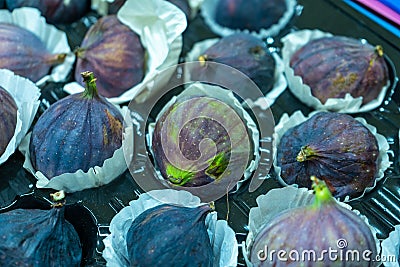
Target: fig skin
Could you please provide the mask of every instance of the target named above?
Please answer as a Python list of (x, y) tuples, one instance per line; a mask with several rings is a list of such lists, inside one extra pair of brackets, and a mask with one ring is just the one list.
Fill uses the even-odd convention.
[(244, 30), (257, 31), (257, 32), (262, 29), (267, 29), (278, 22), (287, 9), (286, 4), (284, 0), (271, 0), (267, 1), (263, 0), (219, 0), (216, 9), (215, 19), (218, 24), (227, 28)]
[(73, 173), (80, 169), (86, 172), (91, 168), (97, 166), (103, 166), (104, 161), (113, 156), (114, 152), (122, 146), (122, 132), (123, 118), (119, 110), (102, 96), (98, 95), (95, 82), (96, 80), (91, 72), (81, 73), (87, 83), (85, 92), (68, 96), (51, 105), (41, 116), (34, 127), (31, 136), (29, 150), (33, 167), (38, 171), (42, 172), (48, 179), (66, 173)]
[(84, 85), (81, 81), (80, 74), (84, 71), (88, 70), (96, 73), (98, 80), (97, 87), (100, 95), (110, 98), (118, 96), (142, 81), (145, 69), (145, 51), (141, 43), (139, 36), (128, 27), (120, 22), (115, 15), (109, 15), (101, 18), (92, 26), (86, 34), (83, 40), (80, 48), (76, 51), (77, 61), (75, 72), (75, 80)]
[[(287, 210), (279, 214), (264, 226), (256, 236), (251, 247), (250, 256), (250, 260), (254, 266), (348, 266), (376, 266), (373, 260), (377, 255), (376, 244), (372, 233), (369, 227), (360, 217), (350, 210), (339, 205), (333, 198), (329, 190), (323, 181), (314, 178), (314, 185), (315, 197), (314, 204)], [(276, 253), (271, 258), (269, 254), (273, 251), (277, 252), (283, 250), (286, 254), (282, 256), (288, 261), (279, 260)], [(352, 251), (359, 252), (360, 261), (352, 258)], [(365, 255), (372, 260), (369, 261), (363, 257), (363, 251), (370, 251), (371, 254)], [(291, 258), (296, 260), (297, 255), (290, 251), (296, 251), (300, 254), (298, 260), (291, 261)], [(315, 252), (315, 258), (310, 254), (302, 254), (307, 251)], [(305, 260), (301, 260), (302, 255), (305, 255)], [(336, 252), (328, 253), (336, 249)], [(339, 259), (334, 261), (335, 256)], [(309, 255), (311, 260), (307, 260)], [(347, 254), (348, 260), (345, 259)]]
[(66, 54), (53, 54), (49, 53), (44, 43), (33, 33), (23, 28), (16, 25), (5, 23), (0, 23), (0, 68), (8, 69), (12, 71), (16, 74), (27, 78), (34, 82), (36, 82), (50, 72), (51, 67), (63, 63), (66, 57)]
[[(82, 249), (79, 237), (73, 226), (64, 218), (64, 207), (59, 208), (53, 208), (49, 210), (29, 209), (16, 209), (0, 214), (0, 222), (2, 226), (0, 237), (0, 251), (6, 253), (10, 251), (18, 251), (18, 259), (22, 264), (17, 266), (31, 266), (35, 267), (46, 266), (80, 266), (82, 255)], [(2, 266), (13, 266), (12, 258), (7, 257), (4, 259), (0, 259)]]
[(374, 47), (367, 43), (363, 43), (359, 40), (352, 38), (341, 36), (334, 36), (316, 39), (311, 41), (295, 52), (290, 59), (290, 65), (293, 69), (295, 75), (302, 77), (304, 83), (310, 86), (312, 95), (319, 99), (323, 104), (330, 98), (344, 98), (347, 92), (354, 98), (362, 96), (364, 104), (376, 99), (381, 91), (382, 87), (386, 85), (389, 76), (388, 71), (388, 67), (383, 56), (383, 51), (381, 46)]
[[(216, 62), (230, 66), (242, 72), (256, 83), (255, 84), (259, 87), (263, 94), (265, 94), (272, 89), (274, 83), (275, 65), (275, 60), (262, 40), (247, 33), (238, 33), (222, 38), (219, 41), (207, 49), (199, 58), (200, 66), (191, 72), (191, 77), (196, 80), (202, 80), (207, 79), (210, 72), (203, 69), (207, 67), (207, 62)], [(232, 77), (227, 77), (226, 81), (222, 83), (229, 85)]]
[(163, 204), (147, 210), (140, 214), (132, 223), (126, 236), (126, 240), (128, 251), (130, 266), (213, 266), (213, 252), (205, 224), (205, 220), (206, 216), (211, 210), (209, 206), (205, 205), (193, 208), (176, 206), (168, 204)]
[[(209, 184), (215, 181), (221, 182), (224, 177), (224, 173), (227, 169), (229, 162), (233, 171), (240, 171), (241, 166), (237, 166), (243, 161), (249, 162), (251, 158), (243, 158), (243, 154), (233, 149), (249, 149), (243, 144), (246, 144), (246, 138), (250, 134), (244, 129), (238, 127), (239, 122), (234, 118), (229, 115), (232, 109), (228, 107), (221, 101), (204, 97), (191, 96), (180, 98), (164, 112), (156, 122), (153, 134), (152, 143), (152, 150), (154, 157), (155, 165), (169, 185), (189, 187), (197, 187)], [(178, 108), (180, 105), (190, 103), (190, 110), (184, 112)], [(183, 164), (182, 160), (182, 156), (189, 162), (183, 167), (177, 167), (176, 163)], [(208, 139), (213, 145), (205, 145), (201, 148), (201, 142)], [(167, 134), (168, 138), (163, 143), (163, 131)], [(205, 114), (213, 114), (211, 118)], [(197, 114), (202, 114), (202, 117), (198, 117)], [(167, 155), (168, 150), (172, 152)], [(212, 151), (214, 147), (217, 151)]]
[(377, 161), (379, 154), (379, 150), (377, 141), (374, 135), (361, 123), (349, 115), (338, 113), (319, 112), (304, 122), (290, 129), (283, 135), (277, 148), (277, 165), (281, 167), (281, 178), (288, 184), (294, 184), (311, 189), (311, 181), (305, 178), (315, 174), (322, 178), (327, 184), (334, 197), (341, 198), (346, 196), (355, 197), (359, 196), (364, 192), (365, 188), (373, 186), (377, 169)]
[(4, 88), (0, 86), (0, 134), (1, 132), (0, 139), (0, 157), (4, 153), (15, 132), (17, 120), (17, 107), (15, 102), (13, 98)]
[(53, 24), (65, 24), (74, 22), (83, 17), (90, 9), (90, 0), (71, 0), (67, 1), (63, 0), (6, 0), (7, 8), (11, 11), (16, 8), (25, 7), (31, 7), (36, 8), (41, 11), (42, 15), (46, 18), (47, 22)]

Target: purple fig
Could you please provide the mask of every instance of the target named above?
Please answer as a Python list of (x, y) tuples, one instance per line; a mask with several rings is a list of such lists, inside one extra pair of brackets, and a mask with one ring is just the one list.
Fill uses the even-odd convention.
[(63, 63), (66, 57), (66, 54), (53, 54), (49, 53), (44, 43), (33, 33), (23, 28), (16, 25), (4, 23), (0, 23), (0, 68), (4, 68), (12, 71), (16, 74), (27, 78), (36, 83), (41, 78), (50, 72), (51, 67)]
[[(221, 101), (213, 98), (193, 96), (180, 98), (164, 112), (156, 122), (152, 142), (152, 148), (156, 165), (164, 178), (169, 184), (188, 187), (202, 186), (216, 181), (220, 183), (227, 173), (243, 173), (245, 165), (251, 160), (248, 153), (252, 148), (250, 142), (251, 138), (243, 121), (232, 108)], [(207, 140), (211, 142), (202, 142)]]
[[(274, 83), (275, 65), (275, 61), (265, 44), (259, 39), (250, 34), (242, 33), (238, 33), (223, 38), (206, 50), (199, 58), (200, 66), (195, 69), (191, 72), (191, 78), (197, 81), (208, 80), (210, 72), (206, 70), (207, 66), (207, 62), (215, 62), (228, 65), (242, 72), (255, 82), (264, 94), (271, 90)], [(234, 82), (230, 76), (225, 81), (221, 81), (225, 85), (229, 85), (231, 81)]]
[[(82, 248), (79, 236), (72, 224), (64, 218), (64, 213), (65, 207), (60, 203), (55, 203), (50, 210), (32, 209), (15, 209), (0, 214), (0, 223), (2, 226), (0, 231), (0, 260), (1, 266), (30, 266), (34, 267), (45, 266), (53, 267), (58, 266), (80, 266), (82, 255)], [(1, 257), (2, 253), (7, 253), (5, 258)], [(14, 265), (17, 261), (21, 265)], [(14, 254), (18, 251), (18, 255)]]
[(344, 98), (348, 92), (354, 98), (362, 96), (364, 105), (377, 97), (380, 93), (382, 88), (388, 81), (388, 67), (383, 56), (383, 51), (381, 46), (374, 47), (369, 44), (353, 38), (338, 36), (333, 36), (312, 40), (294, 53), (290, 60), (290, 66), (294, 69), (294, 74), (302, 77), (304, 83), (310, 86), (312, 95), (319, 99), (322, 103), (326, 102), (328, 98)]
[(4, 153), (10, 141), (14, 135), (16, 127), (17, 119), (17, 107), (15, 102), (13, 98), (5, 89), (0, 86), (0, 144), (0, 157)]
[(215, 17), (216, 22), (222, 26), (233, 29), (238, 29), (243, 30), (258, 31), (263, 28), (266, 29), (278, 22), (287, 9), (286, 2), (285, 0), (271, 0), (267, 1), (263, 0), (219, 0), (216, 8)]
[(113, 156), (114, 152), (122, 146), (122, 132), (123, 118), (119, 110), (102, 96), (98, 95), (96, 87), (96, 80), (91, 72), (83, 72), (82, 76), (86, 84), (86, 88), (84, 92), (68, 96), (51, 105), (40, 117), (33, 129), (31, 137), (29, 150), (33, 167), (38, 171), (42, 172), (48, 179), (66, 173), (73, 173), (80, 169), (86, 172), (92, 167), (99, 166), (103, 166), (104, 161)]
[(336, 202), (324, 182), (320, 181), (314, 177), (313, 187), (315, 194), (315, 200), (312, 205), (286, 210), (278, 215), (265, 225), (256, 236), (251, 246), (250, 259), (253, 266), (370, 266), (375, 266), (374, 260), (377, 255), (376, 243), (370, 228), (356, 213), (343, 207)]
[(163, 204), (158, 206), (148, 209), (135, 218), (126, 235), (126, 240), (130, 266), (213, 266), (213, 252), (205, 222), (206, 215), (211, 211), (210, 207), (206, 205), (191, 208), (187, 207), (176, 206), (168, 204)]
[(120, 22), (116, 15), (109, 15), (101, 18), (92, 26), (86, 34), (80, 48), (76, 52), (78, 58), (75, 71), (75, 81), (81, 81), (80, 73), (87, 70), (95, 72), (99, 80), (97, 86), (100, 95), (107, 97), (117, 97), (143, 80), (145, 68), (145, 51), (141, 43), (139, 36), (128, 27)]
[(379, 152), (378, 144), (374, 135), (363, 124), (347, 114), (335, 113), (321, 112), (316, 114), (304, 122), (290, 129), (283, 135), (277, 148), (277, 164), (281, 169), (281, 177), (288, 184), (297, 184), (303, 187), (311, 188), (311, 181), (305, 178), (315, 174), (324, 180), (335, 197), (341, 198), (347, 196), (356, 197), (362, 194), (366, 187), (370, 187), (374, 185), (377, 168)]
[(67, 0), (69, 1), (61, 0), (6, 0), (7, 6), (10, 11), (14, 10), (15, 8), (26, 7), (31, 7), (36, 8), (41, 11), (41, 12), (48, 22), (54, 24), (71, 23), (79, 19), (85, 15), (90, 9), (90, 0)]

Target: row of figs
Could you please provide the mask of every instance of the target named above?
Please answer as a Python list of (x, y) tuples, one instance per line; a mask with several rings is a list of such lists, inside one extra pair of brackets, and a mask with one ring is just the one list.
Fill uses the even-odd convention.
[[(346, 208), (335, 199), (352, 199), (360, 197), (375, 185), (390, 164), (385, 156), (389, 147), (368, 124), (344, 113), (316, 112), (303, 120), (283, 118), (276, 128), (274, 167), (281, 185), (295, 185), (313, 190), (315, 203), (294, 209), (282, 210), (245, 242), (244, 256), (249, 266), (299, 266), (299, 261), (282, 262), (267, 251), (315, 251), (317, 255), (323, 255), (328, 248), (337, 248), (339, 240), (346, 240), (346, 246), (339, 248), (345, 254), (355, 250), (368, 251), (371, 259), (378, 254), (375, 237), (368, 224), (360, 216)], [(76, 59), (72, 79), (84, 86), (84, 91), (64, 97), (53, 104), (38, 118), (25, 139), (25, 167), (39, 180), (37, 186), (73, 192), (105, 184), (119, 176), (121, 172), (114, 165), (123, 165), (122, 172), (127, 168), (122, 152), (125, 115), (120, 107), (112, 104), (108, 99), (120, 96), (144, 80), (148, 72), (150, 52), (143, 44), (141, 35), (119, 20), (117, 12), (136, 0), (117, 0), (109, 4), (106, 13), (89, 28), (80, 44), (73, 52)], [(154, 167), (171, 188), (189, 190), (207, 185), (218, 186), (230, 184), (227, 173), (239, 166), (230, 167), (230, 163), (236, 164), (235, 148), (249, 139), (250, 153), (238, 156), (246, 163), (245, 170), (258, 163), (258, 141), (249, 129), (251, 125), (257, 126), (251, 115), (240, 103), (240, 96), (228, 103), (209, 96), (219, 94), (215, 91), (205, 97), (201, 94), (181, 97), (158, 115), (148, 148), (154, 159)], [(165, 203), (148, 209), (123, 222), (124, 230), (110, 227), (111, 236), (124, 239), (123, 248), (111, 241), (114, 253), (104, 255), (108, 262), (112, 257), (122, 266), (215, 266), (226, 257), (237, 257), (237, 247), (233, 246), (225, 251), (215, 246), (216, 242), (226, 243), (225, 236), (217, 235), (207, 219), (213, 212), (209, 203), (191, 207)], [(383, 54), (383, 48), (349, 37), (332, 36), (313, 39), (296, 50), (284, 61), (286, 75), (290, 69), (299, 80), (288, 82), (292, 90), (297, 90), (299, 84), (309, 86), (312, 97), (325, 104), (334, 99), (361, 98), (363, 106), (377, 99), (389, 81), (389, 68)], [(251, 79), (265, 96), (274, 89), (276, 74), (279, 70), (276, 55), (255, 33), (279, 23), (290, 1), (220, 0), (214, 3), (216, 24), (229, 28), (249, 31), (224, 36), (200, 53), (189, 77), (196, 81), (208, 81), (210, 72), (219, 63), (236, 69)], [(14, 209), (1, 212), (0, 266), (79, 266), (83, 264), (83, 242), (73, 225), (65, 217), (65, 204), (61, 193), (56, 193), (50, 209)], [(69, 53), (53, 53), (35, 33), (18, 25), (0, 22), (0, 68), (9, 69), (35, 83), (52, 71), (54, 67), (65, 62)], [(0, 1), (0, 7), (12, 10), (22, 7), (36, 7), (50, 24), (67, 24), (75, 22), (87, 14), (91, 8), (91, 1), (76, 0), (66, 1)], [(5, 152), (16, 131), (18, 107), (12, 96), (0, 84), (0, 156)], [(370, 260), (352, 262), (334, 261), (324, 258), (319, 264), (323, 266), (373, 266)], [(187, 0), (170, 0), (181, 9), (189, 22), (195, 11)], [(187, 167), (173, 165), (182, 155), (191, 162)], [(193, 116), (212, 113), (221, 120), (210, 120), (200, 116), (190, 120)], [(203, 157), (207, 166), (199, 169), (191, 163)], [(235, 80), (223, 75), (225, 80), (218, 81), (229, 88)], [(178, 112), (181, 105), (190, 102), (189, 112)], [(212, 140), (213, 146), (204, 146), (204, 140)], [(233, 116), (227, 112), (240, 106)], [(173, 129), (189, 120), (179, 131)], [(244, 126), (244, 131), (238, 131), (237, 125)], [(225, 87), (223, 94), (229, 95)]]

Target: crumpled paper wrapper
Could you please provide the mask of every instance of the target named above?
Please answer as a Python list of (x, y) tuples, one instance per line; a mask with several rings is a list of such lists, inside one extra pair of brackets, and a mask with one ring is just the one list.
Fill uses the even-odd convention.
[(294, 75), (294, 71), (290, 66), (290, 59), (295, 52), (310, 41), (316, 39), (334, 36), (330, 33), (323, 32), (319, 30), (301, 30), (289, 34), (282, 38), (281, 40), (283, 44), (282, 53), (283, 62), (284, 62), (285, 73), (291, 92), (301, 101), (305, 104), (317, 110), (327, 110), (345, 113), (353, 113), (366, 112), (374, 109), (380, 106), (386, 94), (387, 90), (390, 86), (390, 80), (382, 89), (378, 97), (370, 102), (363, 105), (362, 102), (362, 97), (353, 98), (349, 93), (345, 95), (345, 98), (329, 98), (323, 105), (320, 100), (312, 95), (310, 87), (303, 83), (302, 77)]
[[(116, 0), (92, 0), (91, 3), (91, 7), (92, 9), (97, 11), (99, 14), (103, 16), (108, 14), (108, 9), (109, 3), (112, 3)], [(191, 9), (191, 19), (192, 19), (196, 16), (199, 9), (204, 0), (187, 0), (189, 5)]]
[[(186, 29), (187, 25), (186, 19), (184, 13), (176, 6), (163, 0), (152, 0), (140, 1), (128, 0), (119, 11), (117, 16), (120, 21), (140, 36), (140, 40), (143, 46), (146, 50), (147, 55), (145, 76), (141, 82), (117, 97), (107, 98), (112, 103), (119, 104), (131, 101), (134, 97), (138, 102), (143, 102), (151, 95), (152, 91), (161, 89), (169, 80), (176, 68), (182, 48), (182, 32)], [(64, 85), (64, 91), (70, 94), (81, 92), (85, 89), (77, 81)]]
[[(128, 206), (122, 209), (112, 220), (110, 224), (110, 230), (111, 234), (103, 240), (105, 247), (103, 255), (107, 262), (107, 266), (111, 266), (130, 267), (129, 262), (126, 242), (125, 237), (134, 219), (140, 215), (143, 211), (164, 204), (174, 204), (189, 207), (196, 207), (202, 205), (199, 198), (185, 191), (180, 191), (168, 189), (162, 190), (154, 190), (140, 195), (138, 199), (130, 202)], [(217, 212), (212, 212), (206, 216), (206, 225), (211, 243), (213, 248), (214, 256), (214, 262), (213, 266), (237, 266), (238, 246), (234, 231), (228, 226), (226, 220), (217, 220)]]
[(384, 266), (387, 267), (398, 267), (400, 264), (400, 257), (399, 253), (400, 249), (400, 225), (396, 225), (395, 230), (390, 233), (388, 238), (382, 241), (381, 245), (382, 247), (381, 259)]
[[(314, 202), (314, 196), (313, 191), (305, 188), (297, 188), (294, 186), (289, 186), (287, 187), (274, 189), (270, 190), (267, 194), (258, 196), (256, 200), (258, 206), (251, 208), (249, 215), (249, 233), (245, 241), (242, 245), (242, 252), (248, 267), (252, 267), (253, 266), (250, 261), (250, 255), (252, 244), (258, 233), (269, 223), (281, 213), (291, 209), (302, 207), (310, 205)], [(363, 219), (369, 227), (374, 237), (378, 254), (380, 251), (380, 243), (376, 236), (377, 231), (370, 225), (367, 218), (358, 211), (352, 209), (352, 207), (344, 203), (337, 201), (339, 205), (352, 211)]]
[(246, 30), (234, 29), (228, 28), (218, 24), (215, 19), (215, 15), (217, 6), (219, 1), (217, 0), (205, 0), (201, 7), (201, 13), (207, 26), (215, 33), (221, 36), (227, 36), (236, 33), (240, 32), (244, 32), (249, 33), (261, 39), (276, 36), (283, 29), (284, 29), (294, 15), (297, 3), (297, 0), (285, 0), (286, 2), (287, 9), (278, 22), (267, 29), (261, 29), (259, 32)]
[[(287, 84), (284, 74), (284, 66), (282, 60), (276, 52), (272, 52), (275, 62), (275, 67), (274, 84), (272, 89), (266, 94), (264, 99), (259, 99), (255, 101), (248, 99), (246, 100), (248, 105), (251, 107), (258, 106), (264, 110), (272, 106), (275, 101), (286, 88)], [(194, 45), (191, 51), (187, 53), (185, 62), (189, 62), (198, 61), (198, 57), (202, 55), (207, 49), (216, 43), (221, 39), (217, 38), (212, 38), (214, 39), (209, 39), (198, 42)], [(186, 82), (190, 81), (190, 74), (186, 71), (184, 75)]]
[[(241, 180), (236, 184), (236, 190), (239, 189), (243, 182), (250, 178), (252, 174), (257, 167), (260, 160), (259, 147), (259, 132), (255, 123), (248, 113), (244, 110), (239, 102), (235, 97), (232, 92), (217, 86), (205, 84), (197, 82), (192, 84), (177, 96), (174, 96), (163, 108), (157, 116), (156, 120), (157, 122), (165, 111), (176, 102), (178, 98), (184, 98), (187, 96), (199, 96), (199, 95), (211, 97), (224, 102), (232, 107), (245, 122), (250, 135), (249, 138), (253, 143), (254, 150), (253, 153), (253, 158), (246, 169)], [(150, 123), (148, 129), (148, 133), (146, 137), (150, 152), (153, 154), (152, 149), (152, 139), (155, 123)], [(164, 179), (159, 171), (157, 171), (160, 179)]]
[(0, 157), (0, 165), (6, 161), (14, 152), (23, 138), (27, 133), (31, 125), (40, 104), (39, 98), (40, 96), (40, 90), (34, 83), (27, 79), (20, 76), (16, 75), (11, 71), (6, 69), (0, 69), (0, 86), (4, 88), (13, 98), (17, 106), (17, 122), (15, 132), (4, 153)]
[[(279, 122), (275, 127), (275, 132), (273, 136), (274, 141), (273, 142), (274, 165), (274, 169), (279, 181), (282, 185), (288, 186), (280, 176), (281, 172), (281, 168), (277, 165), (277, 148), (283, 135), (290, 129), (306, 121), (314, 115), (321, 111), (315, 111), (310, 113), (308, 117), (304, 116), (301, 111), (297, 111), (289, 117), (285, 112), (281, 118)], [(351, 200), (362, 198), (364, 194), (372, 190), (376, 186), (377, 182), (384, 178), (384, 173), (391, 164), (387, 152), (390, 148), (388, 143), (385, 137), (377, 132), (377, 129), (373, 126), (367, 123), (364, 118), (357, 117), (356, 120), (360, 122), (366, 127), (370, 130), (370, 131), (375, 137), (377, 141), (379, 150), (378, 163), (378, 170), (375, 177), (375, 181), (373, 187), (367, 187), (364, 191), (362, 195), (356, 198), (352, 198)], [(343, 201), (346, 202), (350, 200), (350, 196), (346, 196)]]
[(72, 53), (68, 43), (67, 37), (65, 33), (59, 30), (54, 26), (46, 23), (45, 18), (41, 16), (40, 11), (34, 8), (25, 7), (23, 8), (14, 9), (11, 13), (7, 10), (0, 10), (0, 22), (13, 24), (26, 29), (38, 36), (41, 41), (45, 44), (48, 51), (53, 54), (66, 53), (67, 56), (63, 64), (53, 67), (50, 74), (45, 76), (35, 83), (39, 86), (47, 82), (60, 82), (64, 81), (72, 68), (76, 56)]
[[(25, 157), (23, 167), (27, 170), (38, 180), (36, 184), (36, 188), (51, 188), (57, 190), (63, 190), (66, 192), (71, 193), (82, 190), (101, 186), (109, 183), (122, 174), (127, 169), (123, 149), (124, 146), (128, 146), (132, 147), (133, 144), (128, 144), (125, 142), (132, 142), (133, 126), (129, 123), (125, 121), (126, 129), (125, 129), (121, 147), (115, 151), (112, 157), (105, 160), (102, 167), (96, 166), (91, 168), (86, 172), (79, 170), (74, 173), (65, 173), (54, 177), (50, 179), (46, 177), (43, 173), (34, 169), (31, 162), (29, 148), (31, 133), (26, 136), (21, 143), (19, 149)], [(126, 121), (128, 109), (125, 106), (121, 112)]]

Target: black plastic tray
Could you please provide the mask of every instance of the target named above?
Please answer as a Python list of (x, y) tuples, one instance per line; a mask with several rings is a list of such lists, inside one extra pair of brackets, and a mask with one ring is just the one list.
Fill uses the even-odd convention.
[[(386, 238), (395, 225), (400, 223), (400, 150), (399, 146), (400, 110), (400, 84), (395, 88), (389, 90), (382, 106), (368, 113), (352, 114), (358, 117), (364, 117), (368, 123), (377, 127), (379, 133), (386, 137), (390, 146), (389, 158), (394, 164), (385, 172), (385, 178), (380, 181), (375, 188), (361, 199), (348, 203), (357, 209), (369, 219), (370, 223), (376, 230), (380, 239)], [(282, 36), (294, 29), (318, 29), (335, 34), (367, 39), (370, 43), (382, 45), (387, 56), (391, 61), (393, 71), (400, 70), (400, 40), (394, 35), (367, 18), (361, 15), (341, 1), (329, 0), (298, 0), (298, 4), (303, 6), (302, 14), (293, 18), (289, 26), (275, 39), (272, 45), (278, 48), (282, 46), (279, 41)], [(83, 266), (104, 266), (105, 262), (100, 255), (103, 248), (102, 239), (109, 234), (108, 226), (113, 216), (132, 200), (137, 198), (142, 191), (135, 182), (130, 173), (126, 172), (110, 184), (97, 188), (74, 193), (67, 196), (68, 203), (74, 203), (79, 202), (89, 214), (84, 221), (75, 219), (74, 223), (90, 229), (82, 232), (85, 248)], [(7, 162), (0, 166), (0, 207), (8, 209), (21, 206), (26, 208), (26, 203), (34, 200), (42, 203), (44, 199), (48, 199), (51, 190), (38, 189), (34, 187), (36, 179), (22, 168), (24, 157), (17, 151)], [(248, 213), (250, 209), (256, 205), (256, 196), (267, 193), (270, 189), (281, 187), (275, 179), (266, 179), (258, 189), (252, 193), (248, 193), (248, 184), (235, 193), (222, 198), (215, 203), (219, 218), (228, 220), (229, 224), (237, 234), (238, 243), (244, 242), (247, 232)], [(291, 94), (289, 90), (285, 91), (271, 107), (276, 123), (284, 113), (292, 114), (295, 110), (301, 110), (305, 115), (313, 110), (304, 105)], [(216, 37), (205, 25), (200, 14), (190, 24), (184, 35), (184, 45), (182, 56), (189, 51), (194, 43), (201, 40)], [(71, 25), (57, 25), (60, 29), (66, 31), (72, 49), (78, 47), (88, 27), (94, 23), (98, 17), (95, 12), (90, 12), (86, 17)], [(48, 83), (42, 87), (42, 99), (46, 100), (41, 104), (36, 119), (48, 107), (44, 102), (52, 103), (67, 95), (62, 91), (63, 83)], [(244, 260), (239, 253), (239, 266), (244, 266)], [(68, 82), (74, 80), (70, 74)], [(269, 174), (274, 176), (272, 169)]]

